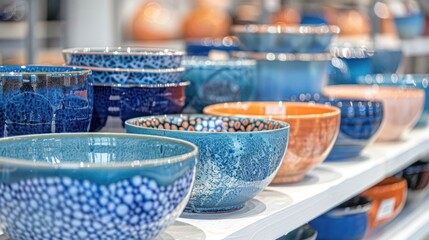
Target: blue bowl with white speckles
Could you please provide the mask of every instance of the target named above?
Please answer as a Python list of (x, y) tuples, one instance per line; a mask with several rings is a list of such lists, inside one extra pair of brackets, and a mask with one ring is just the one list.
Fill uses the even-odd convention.
[(93, 102), (93, 89), (92, 84), (91, 71), (86, 69), (66, 66), (0, 66), (0, 137), (30, 134), (73, 132), (87, 132), (92, 118)]
[(181, 62), (185, 52), (181, 51), (166, 49), (145, 48), (127, 47), (107, 47), (105, 48), (80, 48), (64, 49), (62, 52), (67, 65), (94, 67), (107, 68), (118, 68), (149, 69), (180, 68)]
[(289, 127), (287, 123), (272, 120), (243, 117), (223, 117), (195, 114), (197, 115), (173, 115), (155, 116), (130, 119), (125, 123), (127, 132), (143, 134), (165, 136), (177, 138), (192, 142), (199, 147), (200, 153), (197, 166), (196, 181), (188, 204), (184, 211), (191, 212), (221, 212), (237, 210), (243, 207), (245, 203), (262, 191), (273, 179), (277, 172), (284, 156), (288, 142), (289, 132)]
[(0, 139), (0, 228), (12, 239), (31, 239), (35, 240), (58, 239), (84, 239), (88, 240), (109, 239), (124, 239), (137, 240), (154, 238), (177, 218), (183, 210), (189, 198), (193, 184), (198, 151), (196, 146), (188, 142), (171, 138), (126, 134), (114, 134), (66, 133), (22, 136)]

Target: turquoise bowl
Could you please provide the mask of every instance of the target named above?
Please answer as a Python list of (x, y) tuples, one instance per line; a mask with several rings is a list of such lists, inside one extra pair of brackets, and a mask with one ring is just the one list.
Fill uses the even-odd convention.
[(277, 121), (244, 117), (221, 117), (206, 115), (165, 115), (131, 119), (125, 122), (127, 132), (172, 137), (189, 141), (197, 145), (200, 151), (199, 160), (197, 167), (196, 179), (189, 203), (184, 210), (188, 212), (220, 212), (231, 211), (242, 208), (247, 202), (259, 193), (271, 182), (278, 170), (286, 150), (289, 134), (289, 124)]
[(128, 134), (98, 133), (83, 133), (81, 134), (54, 134), (32, 135), (0, 139), (0, 228), (12, 239), (31, 239), (35, 240), (58, 239), (151, 239), (155, 237), (176, 219), (182, 212), (189, 198), (193, 184), (198, 151), (196, 146), (184, 141), (169, 138)]

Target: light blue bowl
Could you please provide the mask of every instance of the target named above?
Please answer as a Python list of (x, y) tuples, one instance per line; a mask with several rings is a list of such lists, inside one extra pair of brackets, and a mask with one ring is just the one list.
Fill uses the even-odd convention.
[(423, 112), (420, 117), (415, 127), (423, 127), (427, 125), (429, 120), (429, 75), (421, 74), (408, 74), (404, 75), (392, 74), (376, 74), (374, 75), (367, 75), (359, 78), (358, 81), (359, 84), (372, 85), (380, 85), (397, 86), (415, 88), (423, 89), (425, 92), (425, 102)]
[(185, 210), (189, 212), (219, 212), (230, 211), (242, 208), (247, 202), (259, 193), (271, 182), (278, 170), (286, 150), (289, 134), (289, 125), (285, 123), (271, 120), (242, 117), (220, 117), (205, 115), (166, 115), (131, 119), (126, 122), (126, 130), (130, 133), (135, 133), (173, 137), (189, 141), (197, 145), (200, 151), (195, 183), (190, 200)]
[(405, 16), (394, 16), (394, 21), (398, 35), (401, 38), (413, 38), (418, 37), (423, 35), (425, 23), (425, 16), (423, 11), (419, 11), (421, 12), (415, 12), (409, 15)]
[(316, 25), (287, 26), (265, 25), (238, 25), (232, 27), (232, 31), (238, 38), (240, 40), (241, 48), (246, 51), (261, 52), (286, 53), (322, 53), (327, 51), (334, 36), (338, 35), (340, 29), (336, 26), (322, 25)]
[(35, 240), (58, 239), (153, 239), (180, 215), (188, 200), (194, 180), (195, 167), (198, 151), (196, 146), (188, 142), (168, 138), (126, 134), (87, 134), (59, 134), (33, 135), (0, 139), (0, 228), (12, 239), (31, 239)]
[(186, 69), (183, 79), (189, 80), (191, 84), (187, 89), (186, 93), (187, 111), (194, 112), (202, 112), (203, 108), (209, 105), (226, 102), (245, 101), (253, 100), (256, 89), (256, 61), (245, 59), (213, 60), (202, 57), (184, 58), (183, 65)]
[(323, 87), (327, 85), (328, 81), (328, 69), (331, 57), (331, 54), (285, 54), (263, 53), (237, 52), (233, 56), (240, 57), (246, 57), (258, 60), (258, 69), (257, 88), (256, 101), (282, 101), (298, 95), (302, 93), (308, 93), (312, 94), (321, 92)]
[(396, 73), (402, 61), (403, 55), (403, 53), (401, 49), (376, 49), (373, 58), (373, 70), (372, 72), (377, 74)]

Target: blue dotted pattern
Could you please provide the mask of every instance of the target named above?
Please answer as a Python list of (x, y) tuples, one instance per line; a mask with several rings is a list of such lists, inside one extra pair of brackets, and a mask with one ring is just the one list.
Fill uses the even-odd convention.
[(151, 239), (158, 235), (164, 228), (173, 222), (183, 208), (189, 194), (193, 179), (193, 169), (188, 169), (183, 176), (166, 186), (162, 186), (152, 179), (144, 176), (137, 175), (131, 178), (106, 185), (99, 185), (86, 180), (78, 180), (67, 177), (32, 178), (10, 183), (0, 183), (0, 220), (5, 231), (11, 238), (16, 240), (77, 239), (136, 240)]
[(182, 71), (168, 72), (143, 72), (111, 71), (96, 71), (92, 71), (94, 83), (105, 84), (160, 84), (179, 83), (182, 79)]

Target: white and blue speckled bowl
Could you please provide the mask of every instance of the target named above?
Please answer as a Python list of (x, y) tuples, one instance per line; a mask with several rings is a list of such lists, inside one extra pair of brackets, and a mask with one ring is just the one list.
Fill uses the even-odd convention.
[(183, 210), (189, 198), (194, 181), (195, 167), (198, 151), (196, 146), (185, 141), (168, 138), (127, 134), (84, 134), (56, 134), (34, 135), (0, 139), (0, 228), (12, 239), (31, 239), (35, 240), (62, 239), (152, 239), (173, 222)]

